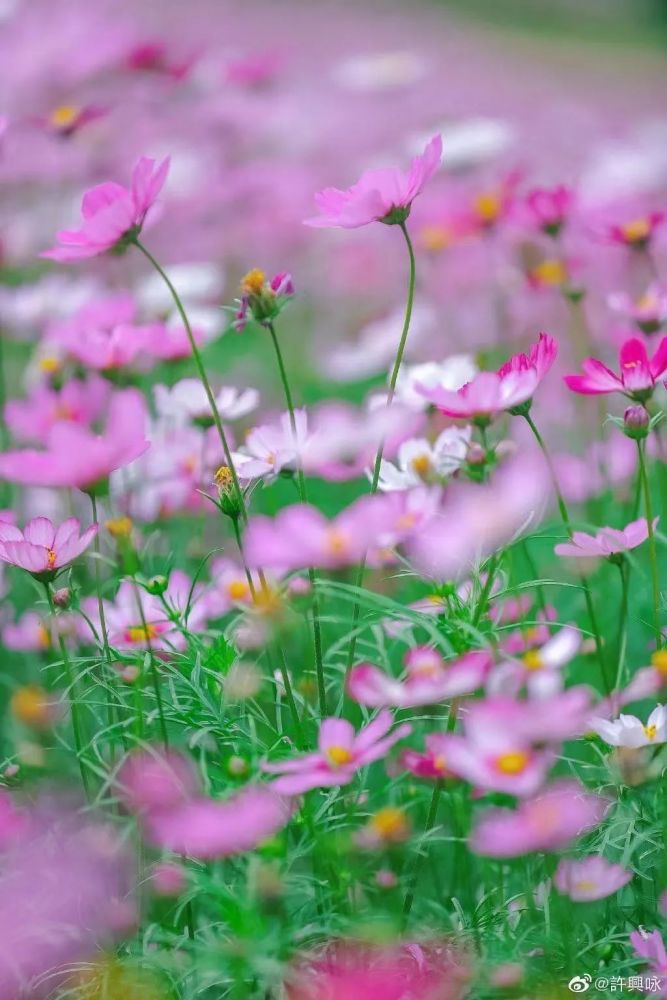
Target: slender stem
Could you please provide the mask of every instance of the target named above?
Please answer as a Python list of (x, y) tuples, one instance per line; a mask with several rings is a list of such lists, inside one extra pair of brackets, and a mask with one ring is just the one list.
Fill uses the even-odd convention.
[(187, 335), (194, 360), (211, 409), (215, 426), (221, 441), (226, 461), (231, 473), (235, 491), (242, 516), (246, 518), (244, 499), (228, 442), (210, 383), (207, 376), (204, 364), (187, 315), (181, 300), (173, 284), (167, 274), (152, 254), (139, 240), (135, 239), (135, 245), (149, 261), (163, 280), (168, 288), (184, 326)]
[(135, 601), (140, 618), (141, 626), (145, 636), (147, 649), (149, 656), (151, 679), (153, 688), (157, 703), (162, 741), (165, 748), (169, 748), (169, 743), (163, 704), (154, 652), (151, 644), (148, 624), (145, 615), (139, 589), (135, 579), (132, 582)]
[[(298, 441), (295, 411), (292, 394), (281, 349), (273, 321), (268, 321), (266, 325), (269, 331), (273, 344), (288, 411), (297, 459), (296, 473), (300, 499), (304, 503), (308, 502), (307, 490), (305, 477), (298, 452)], [(312, 618), (318, 697), (321, 717), (327, 715), (326, 687), (323, 660), (318, 588), (317, 576), (312, 566), (308, 571), (312, 594)]]
[(661, 598), (653, 519), (652, 500), (646, 466), (644, 445), (642, 441), (637, 441), (640, 480), (644, 497), (644, 504), (647, 523), (649, 557), (651, 573), (653, 600), (654, 627), (656, 643), (656, 647), (660, 650), (662, 643), (662, 634), (660, 624), (660, 612)]
[(621, 595), (619, 615), (619, 626), (617, 644), (617, 670), (614, 690), (618, 691), (621, 687), (627, 644), (628, 587), (629, 568), (624, 557), (621, 557), (617, 564), (620, 576), (621, 588)]
[(88, 780), (83, 759), (83, 747), (82, 728), (79, 713), (79, 707), (77, 697), (76, 678), (74, 674), (65, 641), (58, 627), (56, 619), (56, 611), (50, 584), (45, 582), (45, 587), (47, 599), (53, 624), (53, 630), (57, 636), (66, 676), (69, 693), (69, 699), (73, 733), (77, 759), (86, 800), (90, 798)]
[[(413, 905), (419, 876), (422, 865), (428, 851), (420, 847), (413, 868), (403, 907), (403, 918), (404, 926), (407, 921)], [(435, 824), (440, 797), (443, 785), (442, 781), (437, 780), (434, 787), (424, 830), (424, 835), (428, 834)]]
[[(409, 259), (409, 273), (407, 297), (402, 330), (393, 367), (390, 378), (387, 406), (391, 406), (394, 397), (398, 376), (402, 362), (409, 332), (413, 307), (416, 278), (416, 265), (413, 245), (404, 221), (400, 226), (406, 243)], [(358, 594), (353, 609), (352, 634), (348, 653), (347, 670), (349, 671), (353, 663), (357, 638), (357, 626), (360, 614), (360, 598)], [(384, 440), (379, 446), (374, 465), (370, 491), (371, 495), (377, 492), (384, 450)], [(366, 567), (366, 556), (365, 554), (358, 568), (355, 584), (356, 588), (362, 588)]]
[[(603, 681), (607, 694), (611, 693), (611, 680), (608, 675), (606, 662), (603, 650), (601, 636), (593, 603), (588, 580), (583, 574), (578, 574), (584, 595), (588, 615), (594, 639), (597, 657)], [(524, 416), (543, 454), (549, 470), (557, 500), (561, 518), (569, 536), (572, 537), (572, 527), (568, 510), (559, 486), (555, 470), (549, 451), (530, 414), (526, 412)]]
[(496, 551), (491, 557), (488, 562), (486, 579), (483, 586), (473, 617), (472, 624), (475, 628), (478, 624), (483, 614), (486, 610), (500, 559), (499, 555)]

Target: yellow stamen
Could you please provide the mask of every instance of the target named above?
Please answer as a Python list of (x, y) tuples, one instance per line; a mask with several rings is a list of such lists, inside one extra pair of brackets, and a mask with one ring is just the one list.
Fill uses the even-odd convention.
[(327, 548), (330, 554), (337, 556), (343, 556), (347, 550), (348, 546), (347, 540), (343, 533), (334, 529), (329, 529), (326, 536), (327, 542)]
[(544, 664), (538, 650), (528, 650), (523, 655), (522, 659), (525, 667), (529, 670), (537, 670), (542, 668)]
[(395, 841), (405, 839), (409, 834), (409, 825), (404, 811), (398, 808), (392, 807), (387, 807), (380, 810), (370, 818), (369, 824), (373, 831), (381, 840)]
[(452, 235), (445, 226), (433, 224), (424, 226), (421, 230), (418, 238), (420, 243), (425, 250), (432, 253), (441, 252), (453, 243)]
[(573, 888), (579, 891), (586, 892), (591, 891), (596, 889), (597, 887), (596, 883), (589, 880), (581, 880), (574, 883)]
[(347, 749), (340, 746), (332, 746), (326, 750), (325, 755), (331, 765), (337, 767), (349, 763), (352, 759), (352, 753)]
[(530, 276), (539, 284), (544, 286), (557, 287), (563, 285), (567, 280), (567, 271), (565, 266), (562, 261), (555, 259), (546, 259), (541, 262), (530, 272)]
[(661, 676), (667, 678), (667, 648), (653, 653), (651, 657), (651, 664)]
[(80, 109), (73, 105), (64, 104), (55, 108), (49, 116), (49, 123), (56, 128), (66, 129), (74, 125), (80, 113)]
[(266, 283), (266, 277), (265, 272), (260, 269), (256, 268), (246, 273), (241, 280), (241, 290), (244, 295), (259, 295), (263, 290)]
[(413, 470), (421, 479), (426, 478), (431, 471), (432, 467), (432, 463), (428, 454), (421, 454), (414, 457), (410, 463)]
[(650, 235), (651, 229), (650, 221), (646, 218), (639, 218), (620, 226), (620, 230), (624, 238), (629, 242), (640, 242), (647, 239)]
[(10, 708), (13, 715), (17, 720), (29, 726), (41, 727), (50, 720), (50, 705), (47, 693), (40, 685), (29, 684), (18, 688), (11, 697)]
[(650, 725), (643, 726), (644, 732), (648, 740), (651, 741), (655, 739), (657, 733), (657, 729), (656, 725)]
[(528, 753), (524, 751), (509, 751), (498, 756), (495, 760), (495, 766), (497, 770), (506, 775), (517, 775), (523, 772), (529, 763), (530, 758)]
[(131, 535), (133, 528), (133, 522), (129, 517), (125, 516), (110, 519), (105, 522), (105, 528), (114, 539), (127, 538)]
[(47, 569), (53, 569), (57, 558), (57, 554), (55, 550), (51, 548), (47, 548)]
[(229, 491), (233, 484), (233, 475), (229, 466), (223, 465), (216, 470), (214, 477), (214, 483), (217, 488), (224, 491)]
[(231, 600), (236, 601), (240, 601), (247, 598), (249, 591), (248, 584), (243, 580), (232, 580), (227, 586), (227, 593)]
[(49, 632), (45, 625), (40, 623), (37, 630), (38, 643), (41, 648), (48, 649), (51, 644), (51, 640)]
[(491, 224), (497, 220), (501, 211), (501, 202), (498, 193), (491, 191), (482, 192), (474, 197), (473, 202), (474, 210), (481, 221), (486, 224)]
[(429, 603), (439, 606), (444, 606), (445, 604), (444, 600), (442, 596), (437, 594), (429, 594), (426, 599)]
[(126, 638), (133, 643), (139, 643), (154, 639), (158, 633), (157, 627), (151, 623), (144, 625), (128, 627), (126, 631)]
[(60, 360), (58, 358), (51, 356), (46, 356), (38, 360), (38, 364), (40, 369), (44, 372), (50, 374), (58, 372), (61, 366)]
[(444, 772), (446, 768), (446, 758), (442, 755), (436, 755), (433, 760), (433, 765), (435, 769), (439, 772)]

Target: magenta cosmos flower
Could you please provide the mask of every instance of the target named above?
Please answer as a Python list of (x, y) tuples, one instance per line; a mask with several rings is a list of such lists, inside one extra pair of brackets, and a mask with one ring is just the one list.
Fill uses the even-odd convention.
[(637, 402), (644, 402), (651, 397), (658, 381), (667, 374), (667, 337), (663, 337), (653, 357), (649, 357), (644, 343), (637, 338), (632, 338), (624, 342), (619, 352), (620, 375), (615, 373), (597, 359), (588, 357), (582, 364), (583, 374), (573, 374), (564, 376), (565, 382), (571, 390), (580, 394), (592, 395), (619, 392)]
[(11, 524), (0, 521), (0, 560), (24, 569), (39, 579), (46, 580), (53, 579), (57, 571), (73, 561), (90, 545), (98, 530), (98, 525), (91, 525), (80, 535), (80, 522), (75, 518), (66, 519), (57, 529), (47, 517), (37, 517), (28, 522), (23, 531)]
[(431, 139), (421, 155), (414, 157), (407, 173), (395, 168), (372, 169), (364, 172), (358, 182), (348, 189), (327, 188), (315, 195), (315, 200), (321, 215), (305, 220), (307, 225), (326, 228), (356, 228), (378, 221), (388, 224), (403, 223), (409, 214), (412, 203), (435, 173), (440, 163), (442, 155), (442, 138), (438, 135)]
[(149, 441), (145, 438), (146, 406), (143, 396), (135, 388), (115, 392), (110, 403), (105, 429), (100, 435), (84, 427), (70, 422), (56, 424), (50, 432), (45, 450), (17, 450), (0, 454), (0, 475), (11, 481), (31, 486), (76, 487), (87, 492), (104, 482), (112, 471), (128, 464), (149, 448)]
[(404, 681), (395, 680), (379, 667), (369, 663), (358, 664), (349, 673), (346, 684), (348, 695), (360, 704), (370, 707), (418, 707), (469, 694), (481, 687), (492, 665), (491, 653), (482, 650), (470, 652), (450, 662), (445, 662), (439, 652), (431, 647), (415, 647), (406, 653), (405, 662), (407, 677)]
[[(621, 530), (605, 527), (593, 535), (582, 532), (573, 532), (571, 542), (561, 543), (555, 546), (554, 551), (557, 555), (580, 558), (610, 557), (634, 549), (647, 540), (648, 536), (648, 525), (645, 518), (641, 518), (628, 524), (625, 528)], [(654, 530), (659, 518), (655, 518), (653, 522)]]
[(598, 825), (609, 807), (609, 800), (587, 791), (576, 781), (567, 779), (556, 782), (537, 797), (521, 803), (516, 810), (501, 808), (488, 810), (479, 818), (473, 830), (470, 841), (471, 850), (483, 856), (494, 857), (515, 857), (536, 851), (553, 851), (565, 846), (582, 834)]
[(611, 863), (602, 857), (593, 855), (579, 860), (570, 860), (562, 859), (559, 863), (554, 876), (554, 884), (559, 892), (577, 902), (584, 902), (602, 899), (614, 894), (631, 880), (634, 875), (620, 865)]
[(495, 372), (482, 372), (456, 392), (437, 386), (418, 383), (416, 389), (445, 415), (456, 418), (468, 419), (478, 424), (487, 424), (501, 412), (527, 412), (536, 389), (555, 361), (558, 349), (556, 341), (546, 333), (540, 333), (538, 340), (527, 354), (522, 353), (515, 355)]
[(526, 206), (532, 219), (545, 234), (556, 237), (560, 232), (572, 208), (574, 199), (573, 191), (565, 185), (559, 185), (553, 188), (537, 188), (529, 192), (526, 198)]
[(607, 239), (611, 242), (635, 249), (643, 250), (649, 245), (657, 229), (665, 221), (665, 212), (655, 211), (622, 223), (609, 226), (606, 232)]
[(81, 209), (83, 220), (79, 230), (63, 230), (57, 233), (58, 246), (43, 252), (41, 256), (64, 262), (96, 256), (110, 250), (120, 250), (139, 234), (165, 182), (169, 167), (169, 158), (165, 158), (157, 167), (153, 159), (142, 157), (135, 166), (132, 175), (131, 186), (127, 188), (115, 182), (105, 182), (90, 189), (84, 194)]
[(323, 720), (320, 728), (317, 752), (274, 763), (264, 763), (263, 768), (266, 772), (282, 775), (273, 781), (271, 786), (276, 793), (288, 795), (298, 795), (317, 787), (330, 787), (350, 783), (360, 768), (382, 758), (393, 745), (412, 731), (409, 723), (402, 723), (389, 734), (394, 719), (389, 711), (383, 710), (371, 722), (356, 733), (351, 723), (344, 719), (330, 718)]
[(139, 815), (141, 827), (147, 838), (160, 848), (203, 860), (233, 855), (252, 850), (285, 826), (291, 814), (291, 809), (284, 799), (265, 786), (249, 786), (225, 800), (216, 800), (202, 796), (198, 779), (191, 761), (174, 752), (164, 755), (148, 751), (136, 751), (128, 757), (118, 773), (118, 790), (126, 808)]

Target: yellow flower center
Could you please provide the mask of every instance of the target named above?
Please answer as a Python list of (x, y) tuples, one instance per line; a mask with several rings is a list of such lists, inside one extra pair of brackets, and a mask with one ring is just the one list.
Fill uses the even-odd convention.
[(105, 526), (110, 535), (115, 539), (128, 538), (133, 530), (133, 522), (128, 516), (122, 516), (121, 517), (110, 519), (105, 522)]
[(158, 631), (156, 626), (150, 622), (145, 625), (127, 627), (126, 636), (129, 641), (138, 643), (147, 641), (156, 638)]
[(229, 466), (223, 465), (216, 470), (214, 477), (214, 483), (217, 488), (225, 491), (229, 491), (233, 484), (233, 475)]
[(657, 732), (657, 726), (653, 725), (648, 725), (643, 727), (645, 735), (650, 742), (655, 739)]
[(498, 771), (506, 775), (518, 775), (524, 771), (529, 762), (529, 753), (520, 750), (518, 751), (508, 751), (498, 756), (495, 760), (495, 766)]
[(439, 772), (444, 772), (446, 768), (446, 758), (442, 755), (436, 755), (433, 760), (433, 768)]
[(263, 585), (256, 593), (254, 599), (254, 606), (259, 613), (269, 616), (278, 614), (282, 608), (282, 602), (281, 597), (278, 591), (270, 587)]
[(653, 653), (651, 657), (651, 664), (661, 676), (667, 678), (667, 648)]
[(44, 624), (40, 623), (37, 630), (38, 643), (40, 647), (45, 649), (49, 648), (51, 644), (51, 640), (49, 632)]
[(232, 580), (227, 586), (227, 593), (231, 600), (238, 601), (243, 600), (247, 597), (249, 590), (248, 584), (243, 580)]
[(263, 290), (266, 283), (266, 277), (265, 272), (260, 269), (256, 268), (249, 271), (241, 280), (241, 290), (244, 295), (259, 295)]
[(55, 565), (57, 557), (57, 554), (55, 550), (51, 548), (47, 548), (47, 569), (53, 569)]
[(27, 725), (39, 727), (48, 721), (49, 709), (49, 701), (46, 691), (38, 685), (29, 684), (18, 688), (11, 697), (10, 706), (12, 713), (17, 720)]
[(649, 237), (651, 230), (650, 221), (646, 218), (639, 218), (620, 226), (620, 230), (625, 239), (629, 242), (641, 242)]
[(347, 540), (343, 534), (343, 533), (334, 529), (329, 529), (327, 533), (327, 548), (331, 555), (338, 556), (342, 556), (347, 550)]
[(442, 251), (448, 247), (452, 242), (452, 235), (445, 226), (433, 224), (424, 226), (419, 235), (419, 241), (425, 250), (433, 253)]
[(522, 661), (527, 670), (534, 671), (542, 668), (544, 664), (539, 651), (537, 650), (528, 650), (523, 654)]
[(55, 108), (49, 116), (49, 123), (56, 128), (67, 128), (72, 126), (76, 121), (80, 112), (76, 106), (67, 104), (63, 104)]
[(636, 307), (641, 310), (650, 310), (657, 309), (658, 305), (658, 301), (656, 296), (649, 293), (644, 293), (636, 302)]
[(488, 224), (495, 222), (499, 216), (501, 211), (501, 202), (498, 193), (491, 191), (479, 193), (473, 200), (473, 206), (477, 215), (482, 222)]
[(531, 275), (539, 284), (554, 287), (560, 286), (566, 282), (567, 278), (567, 271), (565, 266), (562, 261), (555, 259), (546, 259), (540, 263), (531, 271)]
[(387, 807), (380, 810), (371, 817), (369, 824), (374, 832), (383, 840), (397, 840), (402, 839), (408, 835), (409, 829), (406, 816), (403, 810), (393, 807)]
[(414, 457), (411, 461), (411, 466), (414, 472), (421, 478), (426, 478), (432, 469), (432, 465), (430, 457), (426, 454), (421, 454)]
[(430, 603), (439, 606), (444, 606), (445, 602), (442, 596), (437, 594), (429, 594), (426, 599)]
[(38, 363), (39, 367), (43, 372), (51, 374), (59, 371), (61, 366), (59, 359), (52, 356), (45, 356), (40, 359)]
[(348, 763), (352, 760), (352, 753), (347, 749), (340, 746), (332, 746), (326, 750), (326, 757), (330, 764), (335, 767), (341, 766)]
[(596, 883), (590, 880), (580, 880), (573, 884), (575, 885), (572, 887), (577, 890), (586, 892), (591, 891), (596, 889), (597, 887)]

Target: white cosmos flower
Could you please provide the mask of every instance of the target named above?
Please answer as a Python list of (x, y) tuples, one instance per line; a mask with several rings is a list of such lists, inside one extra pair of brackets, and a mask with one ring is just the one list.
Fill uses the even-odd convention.
[(378, 487), (381, 491), (388, 492), (407, 489), (427, 483), (437, 482), (458, 470), (465, 460), (470, 444), (472, 431), (471, 427), (451, 427), (444, 430), (433, 444), (422, 438), (414, 438), (405, 442), (400, 446), (397, 457), (397, 465), (384, 459), (381, 464)]
[(464, 385), (473, 379), (479, 370), (472, 356), (468, 354), (454, 354), (440, 362), (428, 362), (400, 368), (394, 397), (412, 408), (423, 410), (430, 405), (427, 399), (416, 390), (416, 385), (421, 384), (430, 388), (438, 386), (451, 391), (457, 391)]
[[(212, 412), (204, 387), (198, 379), (184, 378), (171, 387), (157, 385), (154, 390), (156, 407), (159, 415), (166, 418), (173, 418), (178, 422), (183, 423), (198, 419), (212, 419)], [(241, 390), (227, 386), (218, 391), (215, 398), (217, 408), (222, 420), (231, 420), (240, 418), (257, 407), (259, 400), (259, 393), (253, 388)]]
[(634, 748), (642, 746), (658, 745), (667, 741), (667, 709), (662, 705), (657, 705), (650, 715), (645, 726), (638, 717), (621, 714), (618, 719), (611, 721), (600, 718), (594, 718), (591, 722), (591, 729), (599, 735), (604, 741), (613, 746)]

